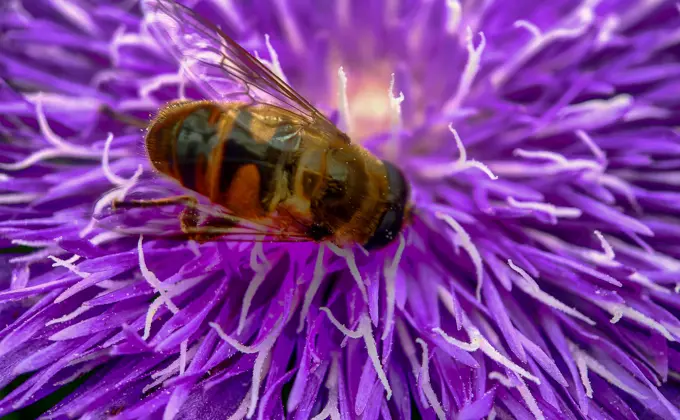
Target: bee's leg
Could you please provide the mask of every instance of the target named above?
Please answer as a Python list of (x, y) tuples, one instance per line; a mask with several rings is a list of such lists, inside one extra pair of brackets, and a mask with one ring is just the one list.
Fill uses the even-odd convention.
[(201, 243), (206, 242), (208, 238), (203, 238), (204, 235), (197, 233), (199, 215), (195, 208), (191, 207), (186, 207), (188, 208), (183, 209), (180, 215), (180, 223), (182, 232), (188, 235), (189, 239)]
[(126, 201), (114, 200), (112, 203), (112, 209), (127, 208), (159, 207), (178, 204), (184, 204), (190, 208), (195, 208), (197, 204), (197, 199), (194, 197), (186, 195), (179, 195), (181, 196), (176, 196), (157, 199), (139, 200), (132, 200)]
[(104, 113), (112, 118), (121, 122), (128, 125), (140, 128), (148, 128), (149, 122), (143, 119), (123, 114), (116, 111), (107, 105), (100, 105), (100, 112)]
[(225, 229), (235, 226), (234, 222), (227, 218), (223, 219), (211, 220), (207, 225), (199, 225), (200, 215), (196, 209), (192, 207), (188, 207), (182, 210), (180, 217), (180, 223), (182, 231), (188, 235), (189, 239), (193, 240), (199, 243), (203, 243), (217, 239), (225, 234)]

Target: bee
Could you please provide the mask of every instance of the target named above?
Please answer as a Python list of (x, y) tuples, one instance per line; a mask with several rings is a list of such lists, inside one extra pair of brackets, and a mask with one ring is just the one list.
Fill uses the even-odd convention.
[(199, 214), (201, 208), (192, 196), (186, 196), (128, 202), (128, 206), (153, 206), (182, 202), (187, 206), (181, 217), (182, 231), (192, 239), (203, 241), (232, 236), (247, 240), (330, 242), (342, 247), (358, 244), (368, 250), (383, 248), (397, 238), (405, 224), (410, 210), (408, 182), (398, 167), (387, 161), (379, 159), (349, 138), (318, 110), (259, 61), (218, 28), (198, 16), (194, 11), (171, 0), (149, 0), (145, 5), (152, 18), (151, 30), (182, 63), (186, 74), (207, 92), (209, 100), (172, 102), (161, 109), (148, 128), (145, 139), (147, 156), (155, 169), (208, 200), (221, 210), (207, 219)]

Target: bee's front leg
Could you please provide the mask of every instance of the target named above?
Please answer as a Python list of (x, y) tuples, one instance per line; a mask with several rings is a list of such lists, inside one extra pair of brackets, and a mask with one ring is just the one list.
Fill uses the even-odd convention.
[(177, 196), (155, 199), (141, 200), (130, 200), (126, 201), (122, 200), (114, 199), (111, 205), (113, 210), (124, 208), (138, 208), (159, 207), (178, 204), (183, 204), (190, 208), (195, 208), (198, 202), (196, 198), (188, 195), (183, 195)]
[(203, 225), (201, 215), (195, 207), (187, 207), (182, 212), (180, 216), (180, 223), (182, 231), (191, 239), (199, 243), (203, 243), (211, 241), (223, 236), (238, 223), (228, 216), (210, 220)]
[(183, 209), (180, 215), (180, 223), (182, 232), (188, 235), (188, 238), (199, 243), (203, 243), (210, 240), (207, 235), (200, 233), (199, 224), (199, 215), (195, 208), (188, 207), (188, 208)]
[(100, 112), (107, 115), (112, 118), (125, 124), (143, 129), (148, 127), (149, 121), (122, 113), (114, 110), (114, 109), (107, 105), (100, 105)]

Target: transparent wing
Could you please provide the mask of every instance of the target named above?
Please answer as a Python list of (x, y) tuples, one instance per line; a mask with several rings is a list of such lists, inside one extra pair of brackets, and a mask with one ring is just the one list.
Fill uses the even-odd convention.
[(143, 0), (143, 8), (150, 29), (160, 44), (169, 50), (181, 64), (186, 75), (194, 81), (207, 95), (210, 99), (218, 101), (238, 101), (254, 104), (263, 103), (278, 106), (295, 113), (308, 125), (315, 125), (328, 134), (349, 141), (348, 137), (310, 103), (282, 80), (257, 59), (217, 27), (200, 17), (192, 10), (172, 0)]
[(183, 204), (174, 201), (149, 199), (149, 200), (116, 201), (116, 208), (111, 207), (97, 219), (97, 226), (124, 235), (146, 235), (150, 237), (179, 240), (191, 239), (203, 242), (220, 239), (229, 241), (260, 242), (308, 242), (313, 240), (306, 235), (307, 226), (298, 222), (286, 214), (276, 214), (256, 220), (246, 219), (229, 214), (228, 210), (216, 205), (210, 204), (189, 203)]

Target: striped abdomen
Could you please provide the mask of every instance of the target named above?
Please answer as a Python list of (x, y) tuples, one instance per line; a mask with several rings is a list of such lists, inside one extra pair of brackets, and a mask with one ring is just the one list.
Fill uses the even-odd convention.
[(174, 178), (184, 186), (207, 197), (213, 202), (225, 206), (237, 215), (244, 217), (259, 217), (271, 210), (269, 204), (275, 199), (280, 188), (276, 180), (282, 177), (293, 151), (292, 147), (291, 134), (286, 132), (286, 124), (271, 124), (259, 109), (256, 115), (252, 109), (239, 103), (223, 104), (201, 101), (175, 103), (162, 110), (146, 136), (146, 145), (150, 160), (159, 171)]

